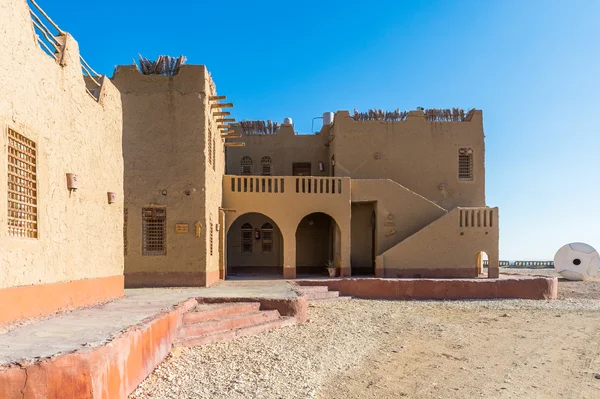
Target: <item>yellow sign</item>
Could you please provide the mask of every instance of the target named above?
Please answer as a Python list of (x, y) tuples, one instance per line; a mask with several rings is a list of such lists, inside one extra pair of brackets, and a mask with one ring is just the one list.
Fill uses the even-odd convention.
[(385, 222), (384, 225), (387, 226), (395, 226), (395, 222)]
[(196, 237), (200, 237), (201, 233), (202, 226), (200, 222), (199, 221), (195, 223)]
[(391, 229), (388, 233), (385, 234), (386, 237), (389, 237), (396, 234), (396, 230), (395, 229)]
[(179, 234), (186, 234), (188, 233), (189, 225), (187, 224), (176, 224), (176, 233)]

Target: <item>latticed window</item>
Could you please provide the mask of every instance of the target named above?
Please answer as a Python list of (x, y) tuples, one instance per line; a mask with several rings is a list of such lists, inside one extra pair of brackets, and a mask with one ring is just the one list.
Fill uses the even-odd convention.
[(214, 166), (213, 155), (214, 147), (212, 130), (209, 127), (208, 132), (208, 138), (207, 142), (208, 148), (208, 153), (207, 155), (209, 164)]
[(263, 253), (269, 253), (273, 252), (273, 226), (269, 223), (264, 223), (261, 228), (262, 250)]
[(124, 250), (124, 255), (127, 255), (128, 247), (127, 229), (128, 223), (128, 208), (124, 208), (124, 217), (123, 230)]
[(458, 179), (461, 181), (469, 181), (473, 180), (473, 150), (470, 148), (459, 148), (458, 171)]
[(244, 156), (241, 161), (241, 175), (252, 175), (253, 173), (253, 162), (251, 158), (247, 156)]
[(34, 238), (38, 238), (37, 217), (37, 197), (36, 160), (37, 154), (35, 142), (9, 128), (8, 131), (8, 235), (11, 236)]
[(161, 256), (166, 255), (166, 238), (167, 234), (166, 225), (166, 208), (160, 207), (142, 208), (142, 255), (149, 256)]
[(213, 171), (216, 170), (216, 150), (215, 139), (213, 135), (212, 142), (212, 149), (213, 147), (212, 154), (212, 163)]
[(266, 176), (271, 176), (272, 174), (272, 159), (268, 156), (263, 156), (261, 160), (261, 175)]
[(241, 228), (241, 253), (253, 253), (253, 239), (252, 235), (253, 229), (251, 224), (245, 223)]
[(210, 234), (209, 232), (210, 241), (209, 245), (210, 251), (210, 256), (214, 255), (213, 254), (213, 224), (211, 220), (210, 225)]

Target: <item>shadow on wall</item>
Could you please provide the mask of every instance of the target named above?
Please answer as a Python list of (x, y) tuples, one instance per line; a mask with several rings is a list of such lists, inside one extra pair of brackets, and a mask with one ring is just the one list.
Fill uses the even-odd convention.
[(326, 265), (328, 261), (333, 261), (339, 268), (340, 250), (341, 243), (340, 236), (340, 230), (334, 219), (330, 216), (324, 213), (311, 213), (304, 217), (300, 222), (296, 231), (296, 274), (327, 275)]
[(232, 225), (227, 233), (227, 277), (238, 275), (252, 275), (283, 276), (283, 237), (279, 228), (273, 220), (261, 213), (247, 213), (237, 218)]

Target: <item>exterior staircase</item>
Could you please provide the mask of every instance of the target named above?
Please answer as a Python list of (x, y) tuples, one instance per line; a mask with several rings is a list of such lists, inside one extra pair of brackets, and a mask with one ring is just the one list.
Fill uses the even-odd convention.
[(187, 347), (202, 346), (221, 341), (228, 341), (244, 336), (257, 334), (266, 331), (296, 324), (296, 319), (292, 317), (282, 317), (277, 310), (260, 310), (260, 303), (256, 302), (243, 303), (239, 302), (236, 303), (208, 304), (200, 304), (183, 315), (183, 324), (179, 331), (178, 337), (172, 346), (177, 347)]
[(349, 296), (340, 296), (340, 291), (329, 291), (328, 286), (299, 286), (296, 288), (306, 296), (308, 302), (325, 301), (348, 300), (352, 298)]

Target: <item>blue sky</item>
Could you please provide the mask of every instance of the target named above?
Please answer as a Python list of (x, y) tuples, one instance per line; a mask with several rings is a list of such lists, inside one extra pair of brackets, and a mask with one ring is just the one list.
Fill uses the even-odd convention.
[(445, 108), (458, 107), (483, 109), (486, 140), (487, 205), (500, 207), (501, 259), (551, 259), (558, 248), (567, 242), (584, 241), (600, 250), (600, 36), (600, 1), (505, 0), (404, 2), (400, 1), (357, 2), (353, 1), (181, 1), (177, 2), (116, 0), (96, 2), (38, 0), (53, 19), (78, 40), (83, 57), (99, 72), (111, 75), (115, 64), (130, 64), (139, 52), (150, 59), (160, 54), (186, 55), (189, 63), (208, 65), (219, 91), (235, 103), (235, 118), (282, 120), (291, 116), (299, 133), (310, 133), (312, 118), (326, 111), (378, 108), (386, 109)]

